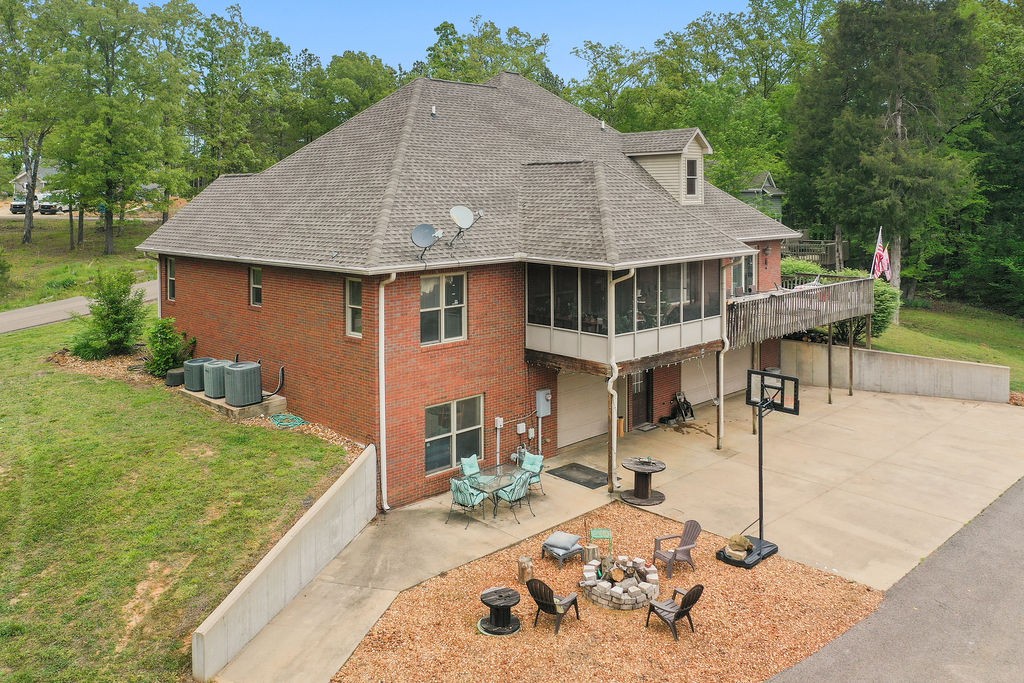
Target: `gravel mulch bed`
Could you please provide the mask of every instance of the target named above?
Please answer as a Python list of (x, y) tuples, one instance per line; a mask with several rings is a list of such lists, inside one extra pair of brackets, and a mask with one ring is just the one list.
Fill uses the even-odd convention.
[[(580, 595), (581, 621), (571, 614), (564, 617), (559, 635), (554, 636), (553, 617), (542, 613), (537, 628), (532, 625), (536, 608), (525, 587), (517, 582), (517, 559), (523, 555), (533, 558), (534, 575), (548, 583), (560, 595), (580, 591), (581, 561), (574, 559), (559, 570), (556, 560), (540, 558), (540, 545), (552, 529), (433, 578), (400, 594), (332, 681), (452, 681), (505, 679), (518, 681), (597, 680), (613, 682), (688, 681), (762, 681), (804, 659), (875, 610), (884, 593), (775, 555), (749, 571), (718, 562), (713, 554), (725, 544), (725, 539), (703, 531), (693, 552), (697, 570), (678, 564), (673, 579), (668, 579), (660, 562), (661, 600), (671, 596), (673, 588), (704, 584), (704, 594), (692, 611), (696, 633), (680, 623), (677, 643), (664, 623), (654, 616), (645, 630), (646, 609), (623, 613), (598, 607)], [(602, 527), (613, 529), (614, 555), (651, 556), (654, 536), (681, 532), (681, 523), (619, 502), (615, 502), (557, 527), (585, 537), (587, 528)], [(502, 585), (517, 588), (523, 599), (512, 611), (523, 623), (523, 628), (512, 636), (492, 637), (478, 633), (477, 621), (489, 612), (478, 597), (486, 588)], [(459, 525), (436, 533), (460, 533)]]

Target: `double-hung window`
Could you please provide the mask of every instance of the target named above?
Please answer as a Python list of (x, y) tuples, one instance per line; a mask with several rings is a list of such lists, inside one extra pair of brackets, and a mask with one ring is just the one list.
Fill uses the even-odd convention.
[(420, 322), (421, 344), (428, 345), (462, 339), (466, 337), (466, 276), (461, 274), (438, 276), (426, 276), (421, 278)]
[(362, 281), (358, 279), (346, 279), (346, 334), (355, 337), (362, 337), (363, 322), (362, 299)]
[(263, 300), (262, 287), (262, 268), (258, 267), (249, 267), (250, 303), (253, 306), (262, 306)]
[(166, 292), (167, 299), (173, 302), (176, 298), (176, 286), (175, 263), (175, 258), (169, 256), (166, 260), (166, 275), (167, 279), (166, 284), (167, 287)]
[(425, 470), (427, 474), (449, 469), (458, 466), (459, 459), (475, 455), (482, 455), (482, 447), (483, 399), (481, 395), (427, 407), (425, 411)]
[(698, 177), (698, 163), (696, 159), (685, 159), (685, 170), (686, 174), (685, 179), (686, 195), (692, 197), (698, 195), (698, 189), (697, 185)]

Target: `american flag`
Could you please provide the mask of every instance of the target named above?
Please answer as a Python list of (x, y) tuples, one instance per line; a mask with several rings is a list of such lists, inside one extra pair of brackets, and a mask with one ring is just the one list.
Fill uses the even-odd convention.
[(887, 281), (892, 281), (892, 276), (890, 260), (887, 244), (883, 246), (882, 235), (882, 229), (880, 226), (871, 270), (871, 276), (877, 278), (884, 274)]

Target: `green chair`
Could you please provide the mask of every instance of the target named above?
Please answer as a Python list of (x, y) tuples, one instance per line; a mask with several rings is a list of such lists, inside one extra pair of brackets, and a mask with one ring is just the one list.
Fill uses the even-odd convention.
[(606, 528), (592, 528), (589, 533), (589, 538), (591, 542), (598, 540), (607, 540), (609, 544), (608, 550), (608, 554), (611, 555), (613, 551), (613, 535), (611, 530)]
[(530, 486), (531, 473), (525, 470), (516, 475), (512, 483), (496, 491), (497, 498), (503, 500), (509, 504), (517, 523), (520, 523), (515, 512), (516, 507), (521, 507), (524, 499), (527, 503), (533, 516), (534, 516), (530, 502)]
[(546, 496), (540, 476), (543, 469), (543, 455), (531, 453), (527, 451), (520, 457), (519, 465), (523, 470), (531, 472), (530, 485), (539, 484), (542, 494)]
[(456, 505), (462, 508), (463, 512), (467, 515), (466, 529), (472, 518), (468, 513), (480, 504), (482, 511), (482, 520), (486, 511), (485, 499), (487, 499), (487, 495), (471, 487), (469, 483), (459, 478), (455, 477), (450, 479), (450, 485), (452, 496), (452, 502), (448, 517), (445, 524), (447, 524)]

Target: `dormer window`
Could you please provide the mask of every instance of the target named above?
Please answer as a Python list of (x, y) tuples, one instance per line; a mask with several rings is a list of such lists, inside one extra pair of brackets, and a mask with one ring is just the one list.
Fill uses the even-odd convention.
[(698, 195), (698, 163), (696, 159), (685, 159), (685, 181), (686, 195), (692, 197)]

